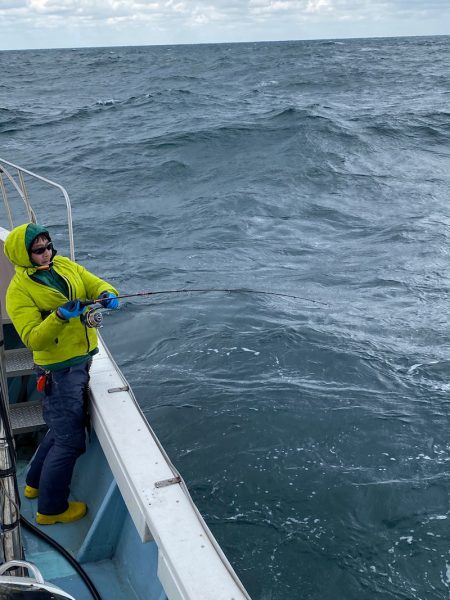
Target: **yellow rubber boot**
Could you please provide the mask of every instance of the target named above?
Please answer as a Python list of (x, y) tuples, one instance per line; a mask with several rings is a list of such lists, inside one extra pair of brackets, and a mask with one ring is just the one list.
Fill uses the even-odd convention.
[(69, 502), (69, 507), (62, 513), (54, 515), (45, 515), (38, 512), (36, 514), (36, 523), (43, 525), (49, 525), (57, 523), (68, 523), (76, 521), (84, 517), (87, 511), (87, 505), (83, 502), (71, 501), (73, 502)]
[(24, 495), (26, 498), (33, 499), (38, 497), (39, 493), (39, 489), (26, 485), (24, 489)]

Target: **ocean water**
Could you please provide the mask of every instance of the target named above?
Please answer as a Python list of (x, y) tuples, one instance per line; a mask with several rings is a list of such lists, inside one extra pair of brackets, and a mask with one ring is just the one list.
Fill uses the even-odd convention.
[[(77, 260), (127, 293), (190, 287), (248, 287), (303, 297), (296, 299), (255, 294), (221, 293), (163, 295), (124, 301), (120, 310), (106, 314), (103, 336), (133, 387), (146, 416), (186, 480), (196, 503), (254, 600), (441, 600), (450, 597), (449, 279), (450, 275), (450, 37), (0, 52), (0, 155), (65, 185), (73, 202)], [(53, 195), (37, 190), (32, 197), (40, 220), (50, 227), (61, 253), (67, 250), (63, 214)]]

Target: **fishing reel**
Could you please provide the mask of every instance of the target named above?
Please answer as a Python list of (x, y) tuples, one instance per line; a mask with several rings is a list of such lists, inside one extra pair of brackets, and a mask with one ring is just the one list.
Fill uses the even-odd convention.
[(102, 307), (96, 307), (90, 306), (81, 316), (81, 320), (84, 325), (89, 328), (101, 328), (103, 324), (103, 315), (101, 311), (100, 313)]

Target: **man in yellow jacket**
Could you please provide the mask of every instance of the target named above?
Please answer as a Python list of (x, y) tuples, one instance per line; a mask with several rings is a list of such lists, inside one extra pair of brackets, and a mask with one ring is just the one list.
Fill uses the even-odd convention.
[(23, 343), (32, 350), (38, 376), (45, 376), (45, 388), (43, 402), (43, 415), (49, 429), (32, 460), (26, 480), (25, 495), (32, 498), (39, 497), (36, 519), (41, 525), (75, 521), (85, 515), (88, 506), (82, 502), (68, 501), (71, 479), (76, 460), (85, 450), (85, 400), (92, 356), (98, 352), (96, 329), (87, 327), (83, 319), (84, 308), (79, 300), (101, 298), (104, 308), (118, 308), (117, 289), (66, 257), (58, 256), (46, 227), (29, 222), (13, 229), (5, 240), (5, 254), (15, 266), (15, 274), (7, 290), (6, 309)]

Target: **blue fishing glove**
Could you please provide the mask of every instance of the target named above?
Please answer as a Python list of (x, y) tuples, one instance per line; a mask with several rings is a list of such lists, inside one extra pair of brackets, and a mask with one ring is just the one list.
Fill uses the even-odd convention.
[(83, 312), (85, 307), (81, 304), (80, 300), (76, 299), (68, 302), (58, 308), (57, 311), (58, 316), (64, 320), (68, 320), (80, 316)]
[(104, 300), (101, 300), (100, 303), (104, 308), (111, 309), (117, 309), (119, 306), (119, 301), (114, 293), (113, 293), (106, 291), (99, 296)]

